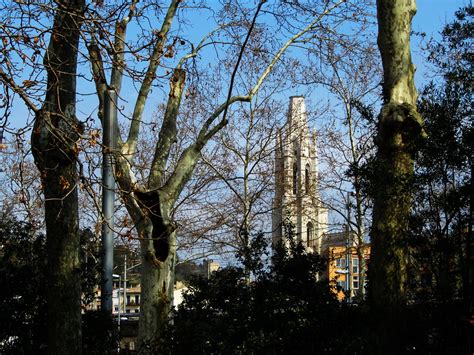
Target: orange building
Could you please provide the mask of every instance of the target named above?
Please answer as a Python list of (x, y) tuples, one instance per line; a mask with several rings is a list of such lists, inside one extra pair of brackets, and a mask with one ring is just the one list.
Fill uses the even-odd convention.
[[(325, 235), (322, 251), (322, 256), (326, 257), (328, 261), (328, 267), (326, 276), (331, 284), (335, 287), (338, 299), (342, 300), (349, 296), (351, 298), (357, 295), (361, 289), (365, 287), (361, 282), (361, 275), (366, 275), (368, 262), (370, 255), (370, 244), (366, 243), (359, 247), (353, 242), (354, 238), (352, 238), (350, 234), (347, 238), (348, 233), (333, 233)], [(359, 260), (358, 249), (361, 250), (364, 260)], [(361, 265), (365, 265), (364, 270), (361, 270)]]

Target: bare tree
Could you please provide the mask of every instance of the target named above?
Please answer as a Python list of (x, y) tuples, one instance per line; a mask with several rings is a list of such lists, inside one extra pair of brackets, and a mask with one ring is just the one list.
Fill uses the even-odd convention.
[(19, 133), (10, 137), (13, 139), (4, 139), (5, 146), (0, 156), (0, 184), (2, 188), (0, 192), (0, 209), (2, 214), (6, 215), (15, 216), (27, 222), (32, 226), (33, 230), (40, 230), (44, 229), (44, 201), (41, 195), (41, 182), (32, 158), (29, 151), (30, 147), (24, 142), (23, 134)]
[[(249, 39), (264, 1), (259, 2), (256, 10), (244, 14), (235, 38), (229, 38), (233, 42), (237, 60), (231, 67), (234, 68), (229, 79), (228, 94), (222, 103), (212, 108), (203, 119), (195, 137), (182, 152), (172, 171), (167, 171), (169, 154), (177, 135), (177, 120), (188, 74), (184, 67), (187, 61), (196, 57), (201, 49), (209, 43), (213, 32), (175, 64), (171, 72), (169, 96), (160, 129), (153, 159), (145, 186), (139, 186), (132, 172), (131, 162), (136, 152), (144, 108), (158, 68), (163, 56), (173, 56), (175, 42), (169, 38), (171, 26), (180, 2), (173, 0), (169, 6), (161, 27), (154, 39), (148, 64), (138, 95), (132, 115), (127, 139), (123, 140), (118, 131), (118, 148), (115, 153), (116, 163), (116, 177), (120, 187), (121, 195), (137, 229), (142, 251), (142, 296), (139, 334), (141, 347), (140, 351), (146, 353), (156, 348), (163, 329), (167, 322), (168, 312), (171, 305), (174, 280), (174, 270), (176, 259), (176, 224), (172, 217), (173, 208), (186, 184), (190, 179), (199, 160), (201, 151), (208, 141), (228, 123), (227, 112), (230, 106), (238, 102), (250, 102), (254, 97), (274, 67), (288, 48), (307, 33), (314, 31), (325, 16), (344, 2), (327, 3), (311, 21), (300, 29), (296, 29), (277, 51), (271, 54), (268, 62), (246, 94), (233, 96), (232, 92), (239, 62), (245, 49), (245, 45)], [(118, 23), (111, 47), (107, 47), (113, 55), (110, 86), (107, 82), (99, 44), (104, 45), (97, 36), (90, 44), (89, 49), (95, 81), (101, 104), (107, 86), (114, 88), (119, 94), (125, 65), (124, 58), (125, 34), (126, 26), (135, 15), (136, 3), (132, 2), (128, 12)]]
[(321, 73), (312, 73), (308, 77), (315, 84), (323, 85), (331, 93), (335, 103), (332, 107), (330, 116), (320, 131), (319, 138), (321, 145), (321, 160), (322, 164), (321, 179), (324, 192), (324, 204), (336, 214), (338, 220), (342, 220), (348, 229), (348, 236), (350, 245), (354, 245), (358, 256), (359, 268), (359, 288), (355, 291), (361, 298), (365, 292), (364, 286), (366, 270), (365, 255), (367, 244), (367, 230), (370, 223), (368, 211), (371, 205), (367, 195), (363, 190), (361, 171), (366, 163), (371, 159), (374, 153), (373, 106), (378, 98), (379, 77), (381, 73), (374, 46), (370, 43), (363, 43), (354, 42), (350, 45), (346, 42), (344, 46), (335, 46), (329, 49), (328, 58), (329, 66), (328, 71)]
[(248, 108), (243, 106), (238, 108), (234, 113), (235, 118), (230, 125), (215, 138), (216, 145), (212, 152), (203, 155), (203, 160), (215, 172), (217, 179), (214, 185), (216, 189), (223, 190), (222, 195), (209, 201), (215, 209), (221, 212), (223, 228), (217, 230), (223, 237), (216, 240), (221, 240), (232, 251), (248, 245), (248, 238), (251, 231), (265, 230), (269, 231), (268, 224), (270, 214), (272, 209), (274, 148), (275, 136), (279, 122), (278, 118), (283, 116), (280, 112), (283, 105), (266, 97), (262, 98), (256, 97), (255, 101), (250, 104)]

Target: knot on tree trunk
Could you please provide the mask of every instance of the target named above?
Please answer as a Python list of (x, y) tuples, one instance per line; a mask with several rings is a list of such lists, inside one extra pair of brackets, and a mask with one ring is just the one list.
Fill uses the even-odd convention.
[(407, 103), (390, 102), (385, 104), (381, 112), (381, 117), (379, 121), (379, 132), (376, 141), (379, 148), (397, 151), (403, 151), (413, 155), (418, 149), (419, 144), (427, 137), (424, 127), (424, 123), (422, 117), (417, 111), (416, 107)]

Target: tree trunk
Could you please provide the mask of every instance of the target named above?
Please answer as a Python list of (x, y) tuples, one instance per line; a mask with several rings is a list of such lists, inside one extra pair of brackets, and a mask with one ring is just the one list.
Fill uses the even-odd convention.
[(378, 44), (382, 57), (384, 72), (384, 104), (379, 119), (378, 135), (376, 141), (378, 148), (376, 163), (377, 167), (373, 219), (371, 239), (372, 245), (372, 253), (370, 267), (370, 299), (373, 306), (390, 307), (404, 304), (407, 275), (407, 256), (406, 237), (412, 197), (410, 189), (413, 176), (414, 158), (416, 140), (422, 135), (422, 121), (416, 110), (417, 95), (413, 80), (414, 67), (411, 62), (409, 38), (412, 18), (416, 11), (415, 1), (397, 0), (377, 0), (377, 11), (379, 27)]
[(78, 175), (76, 163), (77, 158), (78, 122), (75, 116), (77, 52), (84, 0), (58, 1), (50, 43), (45, 56), (44, 63), (47, 70), (47, 88), (46, 97), (42, 108), (36, 115), (32, 138), (32, 148), (35, 161), (41, 175), (45, 204), (48, 265), (48, 354), (78, 354), (82, 353), (81, 328), (81, 299), (80, 276), (78, 218), (78, 206), (77, 185)]
[(406, 238), (412, 201), (411, 185), (413, 177), (414, 161), (414, 154), (416, 150), (416, 142), (423, 136), (422, 121), (416, 110), (417, 93), (414, 84), (414, 67), (411, 61), (410, 48), (410, 39), (411, 21), (416, 11), (415, 0), (377, 0), (377, 14), (379, 30), (378, 44), (382, 59), (384, 74), (383, 92), (384, 104), (379, 117), (378, 134), (376, 140), (378, 148), (376, 160), (376, 173), (374, 191), (374, 204), (371, 240), (372, 248), (369, 275), (369, 301), (374, 311), (380, 316), (382, 324), (379, 351), (388, 349), (389, 344), (393, 344), (400, 329), (396, 319), (400, 320), (399, 311), (406, 303), (407, 265), (408, 254)]
[(138, 227), (138, 231), (141, 242), (142, 262), (141, 285), (141, 311), (139, 329), (138, 354), (155, 354), (160, 351), (160, 344), (163, 340), (163, 333), (169, 321), (169, 313), (173, 304), (174, 280), (176, 257), (176, 237), (175, 228), (170, 215), (170, 204), (166, 202), (164, 194), (156, 190), (147, 192), (135, 191), (135, 195), (141, 206), (145, 217)]

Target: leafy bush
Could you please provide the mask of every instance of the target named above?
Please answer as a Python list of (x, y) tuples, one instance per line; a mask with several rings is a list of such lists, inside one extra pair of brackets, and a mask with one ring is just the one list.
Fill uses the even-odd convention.
[(223, 353), (227, 354), (240, 353), (309, 353), (330, 352), (349, 347), (341, 330), (348, 313), (341, 311), (344, 306), (337, 301), (334, 293), (328, 285), (327, 280), (319, 280), (326, 263), (319, 255), (306, 252), (304, 247), (293, 239), (293, 229), (288, 227), (286, 240), (275, 247), (271, 263), (263, 263), (265, 254), (268, 249), (262, 234), (258, 234), (251, 242), (248, 248), (241, 251), (238, 255), (243, 267), (228, 267), (215, 272), (209, 279), (197, 278), (192, 281), (182, 303), (174, 315), (168, 336), (169, 341), (167, 350), (177, 354), (184, 353)]

